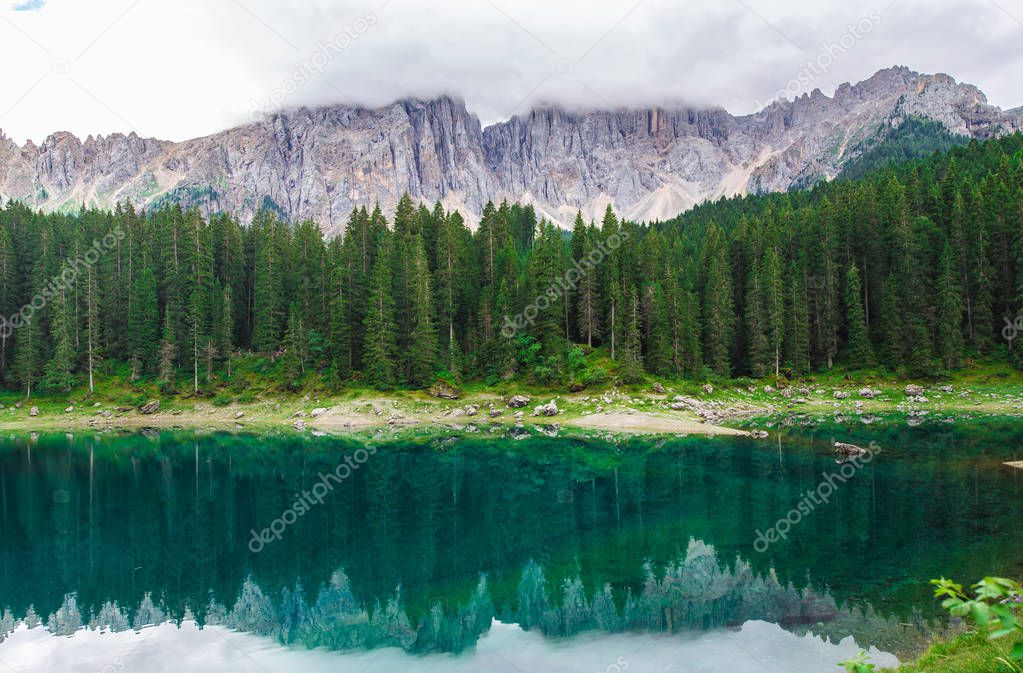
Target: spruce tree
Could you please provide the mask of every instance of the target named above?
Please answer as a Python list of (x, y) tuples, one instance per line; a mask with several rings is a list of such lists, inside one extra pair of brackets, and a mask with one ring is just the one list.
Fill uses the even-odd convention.
[(635, 287), (630, 287), (623, 305), (625, 315), (621, 317), (623, 326), (624, 336), (620, 362), (620, 375), (623, 383), (634, 383), (642, 380), (643, 374), (639, 318), (640, 309), (637, 293)]
[(881, 336), (881, 350), (882, 360), (890, 369), (897, 369), (903, 362), (905, 348), (903, 318), (899, 300), (899, 291), (896, 276), (890, 273), (882, 288), (879, 317)]
[(133, 379), (145, 372), (156, 371), (159, 347), (158, 336), (160, 331), (157, 285), (157, 280), (152, 267), (147, 265), (140, 269), (136, 275), (129, 294), (130, 298), (127, 323), (129, 332), (127, 336), (128, 356), (132, 362)]
[(803, 268), (798, 262), (794, 261), (790, 264), (787, 276), (786, 310), (789, 317), (786, 327), (786, 358), (796, 374), (804, 374), (808, 372), (810, 367), (810, 338), (809, 313)]
[(777, 252), (772, 245), (765, 253), (762, 272), (762, 281), (764, 296), (765, 315), (769, 348), (773, 362), (774, 377), (779, 377), (786, 324), (784, 298), (784, 288), (782, 274), (781, 261)]
[(959, 265), (951, 245), (946, 241), (941, 255), (938, 268), (937, 352), (946, 371), (960, 366), (963, 347), (962, 322), (964, 307), (959, 279)]
[(600, 292), (600, 278), (599, 269), (593, 268), (591, 260), (597, 259), (594, 255), (596, 248), (595, 241), (599, 234), (597, 230), (584, 224), (580, 213), (573, 231), (573, 255), (580, 271), (575, 294), (575, 315), (579, 335), (591, 347), (601, 335), (600, 310), (601, 303)]
[(16, 309), (17, 262), (12, 241), (6, 226), (0, 223), (0, 382), (4, 379), (8, 370), (13, 333), (13, 327), (9, 324), (10, 317)]
[(218, 327), (217, 350), (220, 357), (225, 363), (227, 377), (231, 379), (232, 371), (232, 357), (234, 349), (234, 301), (232, 287), (230, 283), (224, 285), (221, 292), (219, 326)]
[(350, 288), (345, 285), (347, 276), (343, 254), (343, 246), (337, 246), (336, 242), (331, 245), (333, 264), (331, 271), (329, 312), (330, 318), (329, 347), (333, 372), (336, 378), (343, 379), (350, 375), (353, 364), (352, 360), (349, 297)]
[(868, 368), (874, 364), (873, 350), (869, 339), (862, 300), (862, 289), (858, 267), (854, 264), (849, 267), (846, 276), (846, 312), (848, 331), (848, 355), (850, 365), (854, 368)]
[(69, 290), (62, 286), (55, 291), (52, 302), (48, 308), (50, 315), (50, 336), (53, 347), (52, 355), (45, 368), (43, 386), (49, 391), (69, 391), (75, 383), (74, 372), (76, 357), (73, 339), (70, 309), (68, 300)]
[(90, 394), (95, 390), (94, 375), (95, 369), (102, 357), (101, 351), (102, 337), (102, 317), (100, 313), (101, 302), (100, 291), (98, 285), (97, 272), (90, 264), (86, 270), (85, 289), (85, 312), (86, 362)]
[(42, 332), (37, 315), (19, 326), (15, 333), (13, 369), (16, 379), (26, 393), (26, 398), (31, 398), (32, 393), (39, 381), (42, 356)]
[(411, 384), (425, 386), (432, 382), (437, 370), (438, 349), (437, 336), (433, 312), (433, 298), (430, 282), (431, 278), (424, 246), (421, 237), (417, 236), (413, 248), (412, 275), (410, 284), (411, 326), (410, 333), (409, 354), (411, 361)]
[(703, 284), (704, 351), (714, 372), (721, 376), (727, 376), (731, 373), (730, 351), (733, 334), (734, 324), (731, 269), (728, 258), (728, 252), (719, 229), (712, 224), (707, 233), (707, 248), (704, 259), (705, 278)]
[(175, 383), (177, 354), (177, 343), (171, 308), (167, 305), (164, 312), (164, 318), (159, 351), (159, 379), (162, 391), (166, 393), (174, 392)]
[(284, 337), (284, 352), (282, 365), (286, 385), (293, 390), (300, 390), (302, 378), (305, 373), (305, 366), (308, 355), (308, 335), (301, 309), (298, 302), (292, 304)]
[(765, 375), (772, 360), (770, 344), (768, 337), (768, 326), (763, 304), (764, 295), (762, 284), (762, 270), (754, 267), (750, 272), (746, 289), (746, 297), (744, 330), (748, 341), (748, 360), (750, 373), (757, 378)]
[(364, 354), (364, 369), (366, 380), (375, 387), (385, 389), (392, 387), (396, 382), (397, 339), (393, 299), (391, 295), (392, 289), (390, 250), (389, 236), (384, 236), (380, 242), (370, 277), (369, 301), (364, 322), (365, 335)]
[(282, 261), (278, 256), (276, 219), (272, 214), (261, 213), (253, 224), (256, 248), (253, 278), (253, 346), (257, 351), (272, 352), (276, 350), (278, 344), (282, 294), (280, 279)]

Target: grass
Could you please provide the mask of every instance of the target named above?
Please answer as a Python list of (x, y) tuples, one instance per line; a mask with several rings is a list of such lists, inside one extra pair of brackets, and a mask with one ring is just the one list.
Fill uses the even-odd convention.
[[(284, 385), (280, 362), (260, 354), (247, 354), (233, 359), (230, 379), (220, 370), (209, 383), (200, 378), (200, 392), (193, 393), (190, 372), (182, 371), (173, 393), (162, 390), (153, 376), (131, 382), (128, 364), (108, 361), (96, 378), (96, 392), (90, 394), (83, 380), (69, 393), (38, 392), (28, 401), (20, 391), (0, 391), (0, 425), (30, 429), (82, 425), (103, 412), (136, 415), (133, 409), (153, 398), (161, 401), (161, 411), (185, 422), (191, 417), (220, 422), (233, 421), (235, 412), (244, 410), (245, 424), (279, 425), (288, 421), (290, 414), (315, 407), (343, 407), (354, 415), (386, 418), (373, 410), (392, 408), (422, 420), (471, 403), (485, 410), (489, 404), (504, 408), (503, 399), (518, 393), (531, 397), (533, 405), (556, 399), (561, 415), (546, 422), (580, 422), (600, 409), (636, 415), (650, 414), (688, 421), (698, 420), (692, 412), (668, 410), (668, 402), (678, 394), (696, 398), (719, 409), (745, 410), (757, 418), (796, 413), (811, 416), (908, 413), (920, 409), (936, 416), (958, 414), (1017, 415), (1023, 413), (1023, 373), (999, 362), (974, 362), (950, 376), (925, 381), (904, 379), (882, 370), (832, 370), (791, 378), (722, 378), (709, 375), (698, 379), (674, 380), (650, 376), (634, 384), (622, 385), (617, 381), (618, 367), (604, 348), (584, 349), (575, 381), (542, 386), (523, 377), (459, 383), (463, 398), (456, 402), (432, 398), (423, 390), (401, 387), (385, 391), (376, 391), (357, 379), (338, 383), (329, 372), (307, 372), (297, 390)], [(911, 382), (927, 386), (928, 403), (912, 404), (904, 394), (904, 386)], [(857, 392), (865, 386), (883, 392), (877, 399), (862, 399)], [(39, 406), (40, 417), (29, 419), (28, 410)], [(702, 385), (713, 384), (713, 393), (704, 393)], [(655, 382), (663, 386), (665, 393), (654, 393)], [(787, 398), (779, 392), (787, 388), (794, 392)], [(943, 385), (952, 385), (952, 393), (939, 390)], [(833, 391), (843, 391), (847, 396), (836, 399)], [(503, 420), (510, 423), (511, 415), (506, 412)]]
[(896, 669), (897, 673), (1022, 673), (1023, 667), (1012, 668), (998, 659), (1005, 661), (1009, 651), (1017, 640), (1009, 637), (989, 641), (983, 634), (972, 632), (960, 635), (949, 641), (935, 644), (917, 660), (903, 665)]

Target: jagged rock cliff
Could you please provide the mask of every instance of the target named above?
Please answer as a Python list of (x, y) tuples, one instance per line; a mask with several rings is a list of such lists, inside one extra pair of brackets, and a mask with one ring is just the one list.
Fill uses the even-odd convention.
[(259, 207), (274, 207), (291, 220), (311, 218), (329, 232), (339, 231), (352, 207), (379, 203), (386, 211), (406, 192), (416, 199), (461, 209), (471, 223), (489, 200), (507, 199), (533, 203), (540, 213), (569, 224), (577, 210), (597, 217), (609, 203), (629, 218), (644, 220), (671, 217), (706, 199), (751, 192), (780, 190), (832, 178), (879, 137), (879, 131), (915, 116), (935, 120), (957, 135), (982, 138), (1023, 129), (1023, 115), (989, 106), (983, 93), (946, 75), (922, 75), (901, 67), (884, 70), (856, 85), (843, 84), (831, 98), (817, 91), (790, 102), (776, 102), (756, 114), (736, 117), (721, 109), (640, 109), (575, 113), (547, 106), (484, 129), (463, 103), (447, 97), (427, 101), (407, 100), (372, 110), (343, 105), (278, 113), (261, 122), (178, 143), (118, 134), (81, 140), (68, 133), (55, 133), (38, 146), (30, 142), (20, 147), (0, 133), (0, 197), (20, 199), (45, 210), (71, 209), (83, 204), (107, 207), (125, 199), (143, 207), (176, 202), (210, 211), (227, 210), (247, 221)]

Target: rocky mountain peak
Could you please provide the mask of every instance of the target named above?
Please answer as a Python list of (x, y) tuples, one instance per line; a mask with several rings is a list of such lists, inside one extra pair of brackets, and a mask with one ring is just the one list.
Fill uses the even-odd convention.
[(664, 107), (576, 110), (547, 104), (485, 128), (460, 99), (446, 95), (428, 99), (409, 97), (376, 109), (341, 104), (276, 112), (261, 120), (204, 137), (177, 143), (125, 134), (89, 137), (83, 142), (70, 133), (53, 133), (39, 147), (28, 141), (21, 148), (0, 132), (0, 197), (20, 199), (44, 210), (88, 204), (107, 208), (124, 199), (141, 208), (170, 203), (201, 207), (205, 212), (230, 211), (246, 221), (268, 204), (290, 220), (311, 218), (329, 232), (339, 231), (354, 206), (392, 208), (402, 194), (460, 209), (472, 223), (488, 201), (505, 199), (533, 203), (540, 213), (569, 226), (577, 211), (598, 218), (609, 203), (628, 218), (644, 220), (669, 218), (706, 199), (758, 191), (782, 190), (835, 176), (879, 137), (879, 132), (914, 116), (938, 122), (955, 135), (983, 138), (1023, 129), (1023, 108), (1004, 112), (990, 105), (981, 90), (943, 74), (926, 75), (898, 66), (881, 70), (860, 83), (840, 85), (831, 97), (816, 89), (791, 101), (777, 100), (754, 114), (734, 117), (722, 108)]

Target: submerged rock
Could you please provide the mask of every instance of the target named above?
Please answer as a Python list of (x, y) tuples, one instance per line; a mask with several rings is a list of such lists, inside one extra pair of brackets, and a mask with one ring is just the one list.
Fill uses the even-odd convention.
[(845, 457), (854, 457), (866, 455), (868, 453), (866, 449), (853, 444), (839, 442), (835, 441), (834, 444), (834, 449), (837, 455), (838, 454)]

